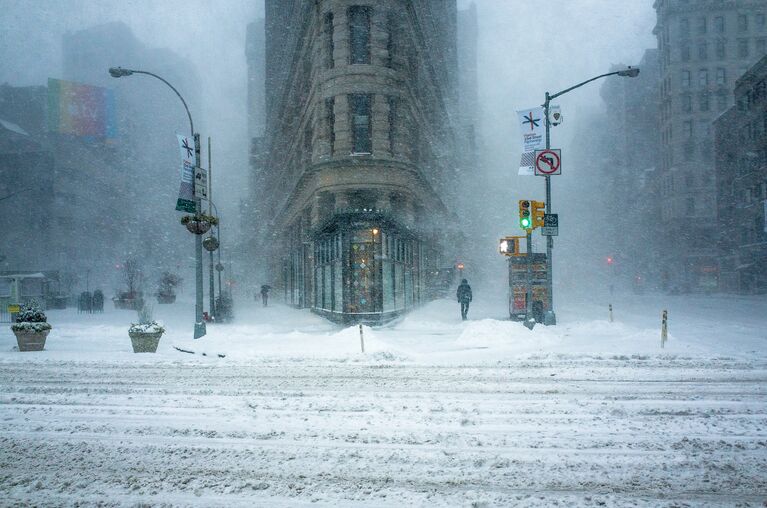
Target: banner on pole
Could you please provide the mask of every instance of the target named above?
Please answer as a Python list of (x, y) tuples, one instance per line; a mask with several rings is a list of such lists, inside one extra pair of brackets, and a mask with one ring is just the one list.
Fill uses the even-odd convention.
[(518, 123), (522, 137), (522, 153), (520, 161), (519, 175), (524, 176), (534, 176), (534, 151), (545, 148), (545, 131), (543, 106), (535, 107), (517, 111), (518, 117)]
[(181, 159), (181, 178), (179, 194), (176, 206), (176, 210), (191, 213), (195, 213), (196, 209), (194, 197), (194, 180), (195, 154), (194, 143), (191, 138), (181, 135), (177, 135)]

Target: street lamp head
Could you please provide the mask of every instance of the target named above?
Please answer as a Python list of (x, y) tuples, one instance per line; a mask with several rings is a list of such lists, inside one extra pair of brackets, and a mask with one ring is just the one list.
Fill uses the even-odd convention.
[(109, 71), (110, 75), (115, 78), (126, 76), (133, 74), (133, 71), (128, 69), (124, 69), (120, 67), (113, 67), (109, 69)]
[(618, 76), (627, 77), (637, 77), (639, 74), (640, 70), (638, 67), (634, 67), (628, 66), (628, 68), (617, 73)]

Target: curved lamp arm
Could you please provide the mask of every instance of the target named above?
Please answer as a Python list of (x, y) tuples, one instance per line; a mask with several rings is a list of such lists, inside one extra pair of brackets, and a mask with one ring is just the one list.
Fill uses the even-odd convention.
[(163, 82), (174, 91), (182, 102), (184, 106), (188, 116), (190, 124), (191, 135), (194, 136), (194, 130), (192, 117), (189, 109), (184, 99), (175, 87), (174, 87), (166, 80), (160, 76), (151, 72), (131, 69), (126, 69), (119, 67), (113, 67), (109, 69), (110, 76), (117, 78), (134, 74), (143, 74), (155, 77)]
[(632, 67), (630, 65), (627, 69), (603, 74), (592, 78), (575, 85), (557, 93), (553, 94), (546, 94), (547, 102), (586, 84), (601, 78), (613, 75), (618, 75), (624, 77), (634, 77), (638, 76), (640, 69), (637, 67)]

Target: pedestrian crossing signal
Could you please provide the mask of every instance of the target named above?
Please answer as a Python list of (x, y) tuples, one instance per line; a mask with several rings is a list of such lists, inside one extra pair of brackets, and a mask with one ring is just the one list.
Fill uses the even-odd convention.
[(499, 244), (499, 250), (500, 254), (507, 256), (518, 256), (523, 255), (520, 250), (520, 238), (523, 237), (515, 236), (510, 237), (505, 237), (500, 239)]
[(530, 209), (530, 200), (519, 200), (519, 222), (520, 228), (527, 230), (532, 228), (532, 223)]
[(532, 211), (532, 228), (544, 227), (545, 202), (535, 201), (531, 201)]

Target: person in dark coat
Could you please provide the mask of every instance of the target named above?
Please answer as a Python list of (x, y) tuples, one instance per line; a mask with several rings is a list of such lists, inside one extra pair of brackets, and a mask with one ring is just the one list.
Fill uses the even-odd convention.
[(458, 287), (456, 294), (457, 300), (461, 305), (461, 312), (462, 320), (466, 320), (469, 308), (469, 304), (472, 300), (472, 292), (471, 288), (466, 279), (462, 279), (461, 283)]
[(262, 298), (263, 307), (267, 307), (268, 303), (268, 299), (270, 290), (271, 290), (271, 286), (267, 285), (262, 285), (261, 287), (261, 291), (260, 291)]

